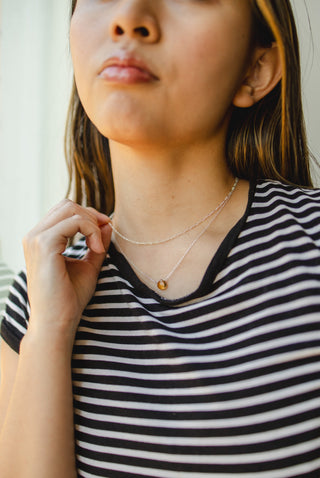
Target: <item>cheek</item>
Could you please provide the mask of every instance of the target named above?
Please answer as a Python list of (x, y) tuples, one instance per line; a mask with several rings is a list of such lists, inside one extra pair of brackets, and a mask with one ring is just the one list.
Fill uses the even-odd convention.
[(80, 23), (76, 14), (75, 13), (71, 21), (70, 30), (70, 49), (73, 66), (74, 74), (77, 86), (80, 81), (82, 74), (83, 67), (84, 63), (84, 59), (86, 55), (85, 50), (86, 46), (83, 40), (85, 36), (84, 33), (80, 34), (81, 30), (81, 21)]
[(221, 95), (221, 100), (226, 94), (231, 101), (233, 96), (243, 81), (247, 67), (248, 54), (249, 48), (249, 40), (247, 36), (236, 34), (229, 32), (228, 41), (225, 40), (225, 35), (214, 34), (203, 35), (194, 46), (190, 46), (190, 55), (194, 60), (194, 68), (192, 73), (195, 78), (202, 79), (204, 88), (208, 88), (213, 93), (217, 95), (217, 100)]
[(230, 58), (230, 54), (223, 43), (217, 38), (212, 38), (212, 35), (205, 36), (201, 35), (197, 41), (191, 42), (187, 45), (180, 45), (180, 50), (188, 51), (188, 54), (181, 55), (180, 60), (177, 64), (181, 69), (176, 72), (180, 79), (179, 85), (177, 85), (181, 92), (185, 90), (185, 95), (192, 99), (192, 102), (198, 101), (206, 103), (209, 99), (215, 99), (216, 106), (229, 90), (234, 90), (234, 83), (238, 84), (239, 78), (239, 71), (237, 58)]
[(88, 93), (89, 86), (95, 72), (95, 57), (98, 51), (99, 39), (92, 33), (97, 30), (91, 25), (94, 25), (90, 19), (85, 17), (83, 14), (77, 14), (77, 9), (71, 21), (70, 30), (70, 48), (74, 72), (75, 79), (80, 96)]
[[(235, 94), (243, 80), (246, 68), (247, 48), (248, 40), (236, 34), (230, 43), (225, 41), (225, 35), (214, 34), (210, 31), (205, 35), (203, 31), (198, 36), (194, 36), (190, 41), (177, 44), (176, 68), (171, 77), (171, 82), (174, 86), (170, 94), (170, 101), (176, 105), (175, 111), (181, 115), (180, 120), (183, 128), (214, 129), (220, 126), (228, 116)], [(179, 81), (174, 81), (174, 78), (179, 78)]]

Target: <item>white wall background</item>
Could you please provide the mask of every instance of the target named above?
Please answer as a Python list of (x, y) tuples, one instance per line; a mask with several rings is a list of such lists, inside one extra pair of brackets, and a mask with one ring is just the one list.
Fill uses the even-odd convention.
[(51, 206), (65, 196), (67, 182), (63, 148), (64, 125), (68, 103), (71, 80), (71, 64), (69, 58), (68, 31), (69, 0), (1, 0), (0, 9), (0, 197), (0, 257), (16, 272), (23, 263), (21, 240), (23, 236)]
[[(292, 0), (298, 28), (301, 50), (302, 75), (304, 98), (304, 106), (306, 123), (310, 149), (320, 163), (320, 0)], [(317, 186), (320, 186), (320, 168), (316, 167), (314, 171), (314, 179)]]
[[(0, 259), (4, 260), (15, 271), (19, 270), (23, 264), (21, 241), (23, 236), (51, 206), (64, 197), (67, 183), (63, 151), (64, 125), (71, 81), (71, 68), (68, 49), (68, 20), (69, 0), (0, 0), (0, 204)], [(301, 39), (305, 109), (311, 149), (320, 160), (320, 0), (293, 0)], [(312, 31), (311, 35), (305, 5), (307, 5)]]

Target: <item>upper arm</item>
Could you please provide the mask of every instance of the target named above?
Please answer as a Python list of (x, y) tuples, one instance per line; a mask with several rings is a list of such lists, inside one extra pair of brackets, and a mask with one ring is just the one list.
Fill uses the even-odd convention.
[(0, 431), (4, 421), (14, 384), (19, 360), (19, 355), (14, 351), (11, 348), (4, 340), (2, 340), (0, 350), (0, 393)]

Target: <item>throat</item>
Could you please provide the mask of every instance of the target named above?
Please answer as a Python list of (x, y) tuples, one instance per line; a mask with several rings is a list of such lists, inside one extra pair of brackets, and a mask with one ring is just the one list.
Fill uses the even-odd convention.
[[(244, 213), (247, 205), (248, 197), (248, 183), (240, 181), (236, 179), (228, 193), (220, 203), (195, 222), (171, 234), (150, 240), (146, 240), (142, 237), (131, 235), (120, 229), (116, 221), (117, 216), (111, 220), (113, 231), (112, 240), (116, 248), (124, 257), (139, 280), (160, 295), (168, 299), (176, 299), (189, 295), (198, 288), (211, 261), (223, 240)], [(146, 230), (151, 230), (147, 226)]]
[(113, 220), (110, 224), (114, 234), (119, 238), (131, 244), (142, 246), (151, 246), (155, 245), (164, 244), (173, 240), (177, 239), (204, 224), (205, 226), (198, 236), (196, 240), (198, 240), (206, 231), (210, 227), (212, 223), (221, 212), (227, 204), (231, 198), (238, 184), (239, 180), (238, 178), (235, 178), (234, 182), (229, 192), (219, 204), (203, 216), (198, 219), (193, 223), (172, 234), (171, 234), (164, 238), (160, 239), (150, 240), (146, 241), (146, 240), (135, 239), (126, 235), (120, 231), (118, 227), (114, 224), (117, 222)]

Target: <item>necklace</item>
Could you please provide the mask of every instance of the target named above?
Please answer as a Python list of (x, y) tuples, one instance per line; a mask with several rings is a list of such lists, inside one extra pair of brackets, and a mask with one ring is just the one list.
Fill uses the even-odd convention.
[(111, 221), (109, 224), (115, 234), (127, 242), (132, 243), (130, 244), (149, 246), (163, 244), (170, 241), (175, 239), (189, 232), (205, 222), (208, 219), (212, 216), (229, 200), (233, 193), (238, 183), (239, 179), (236, 177), (232, 187), (227, 195), (220, 204), (202, 218), (195, 223), (183, 230), (173, 235), (161, 240), (155, 241), (137, 241), (128, 237), (124, 235), (116, 228)]
[[(191, 250), (196, 243), (203, 235), (207, 230), (223, 209), (228, 202), (232, 195), (238, 182), (238, 177), (236, 180), (230, 192), (225, 198), (215, 209), (210, 215), (212, 217), (208, 223), (193, 240), (173, 267), (167, 275), (163, 278), (157, 281), (148, 274), (143, 271), (131, 261), (123, 251), (117, 241), (116, 242), (118, 249), (128, 262), (133, 268), (150, 282), (156, 285), (158, 289), (163, 291), (168, 288), (168, 282), (171, 277)], [(180, 233), (177, 237), (183, 234)], [(152, 245), (147, 243), (146, 245)]]

